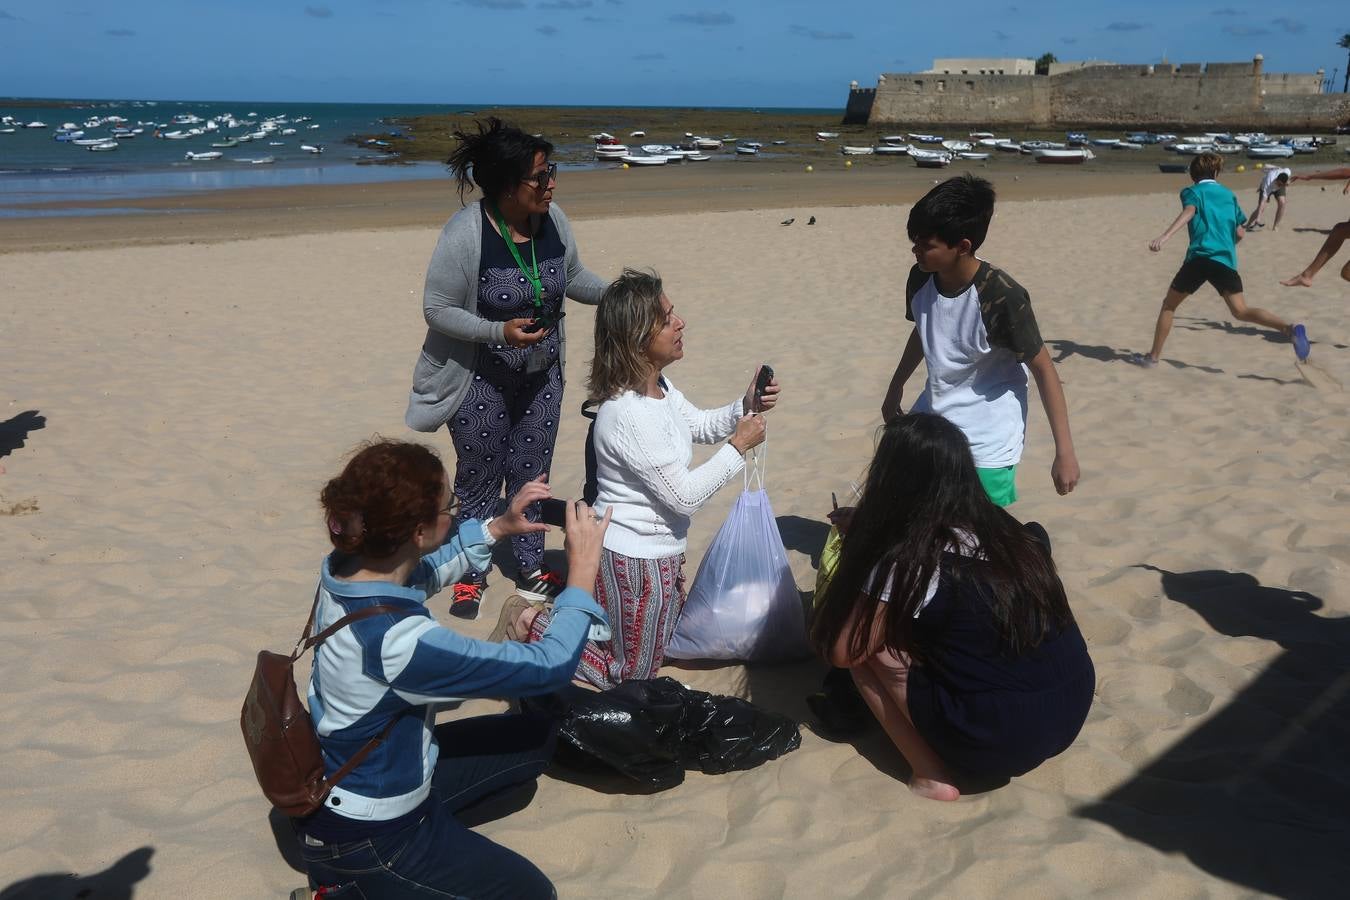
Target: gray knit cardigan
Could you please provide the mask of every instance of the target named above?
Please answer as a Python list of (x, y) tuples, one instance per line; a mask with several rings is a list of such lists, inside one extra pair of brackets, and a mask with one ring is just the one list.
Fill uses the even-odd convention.
[[(479, 201), (463, 208), (446, 223), (430, 261), (424, 290), (423, 311), (428, 330), (413, 375), (413, 382), (405, 422), (416, 431), (434, 432), (444, 425), (460, 406), (466, 394), (483, 344), (504, 344), (504, 323), (485, 320), (476, 314), (483, 228)], [(583, 303), (596, 304), (608, 284), (581, 264), (569, 222), (560, 207), (554, 203), (548, 212), (565, 247), (565, 295)], [(558, 322), (560, 364), (565, 363), (565, 323)]]

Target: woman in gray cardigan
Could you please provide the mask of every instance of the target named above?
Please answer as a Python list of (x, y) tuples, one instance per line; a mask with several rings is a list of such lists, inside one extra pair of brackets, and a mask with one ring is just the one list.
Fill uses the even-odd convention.
[[(454, 489), (461, 519), (488, 520), (502, 491), (513, 496), (525, 483), (549, 473), (561, 409), (564, 363), (563, 296), (589, 304), (597, 303), (607, 284), (581, 264), (567, 217), (552, 203), (557, 167), (548, 161), (553, 145), (492, 118), (478, 124), (477, 133), (455, 132), (460, 142), (448, 161), (462, 197), (477, 185), (484, 199), (464, 206), (444, 227), (429, 265), (422, 306), (428, 330), (415, 370), (406, 421), (412, 429), (429, 432), (448, 426), (457, 455)], [(543, 565), (543, 534), (531, 533), (513, 538), (512, 548), (519, 570), (518, 591), (532, 600), (550, 600), (562, 587), (561, 579)], [(477, 618), (486, 573), (471, 570), (453, 587), (451, 613), (466, 618)], [(537, 506), (528, 516), (537, 522)]]

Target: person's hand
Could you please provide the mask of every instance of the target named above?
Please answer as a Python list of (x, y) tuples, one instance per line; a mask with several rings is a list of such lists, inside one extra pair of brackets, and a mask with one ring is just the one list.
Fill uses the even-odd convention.
[(1066, 495), (1074, 490), (1080, 478), (1080, 471), (1078, 462), (1075, 455), (1071, 452), (1066, 454), (1056, 454), (1051, 469), (1052, 480), (1058, 493), (1062, 495)]
[(856, 507), (839, 507), (832, 510), (827, 516), (829, 520), (838, 530), (842, 534), (846, 534), (850, 526), (856, 511)]
[(1154, 252), (1159, 252), (1162, 248), (1164, 242), (1162, 238), (1156, 238), (1148, 244), (1150, 250)]
[(893, 393), (889, 391), (883, 401), (881, 412), (883, 423), (888, 425), (893, 423), (905, 414), (902, 406), (903, 392), (903, 385)]
[(741, 417), (738, 422), (735, 431), (728, 442), (742, 454), (762, 443), (766, 436), (766, 424), (764, 419), (761, 415), (752, 413)]
[(764, 393), (757, 398), (755, 396), (755, 390), (759, 374), (758, 368), (744, 396), (744, 409), (748, 412), (765, 412), (771, 409), (776, 405), (780, 391), (779, 383), (776, 377), (771, 379), (766, 386)]
[(541, 522), (533, 522), (526, 518), (525, 511), (531, 504), (551, 497), (551, 490), (547, 483), (547, 473), (524, 485), (511, 499), (506, 513), (493, 519), (487, 529), (495, 541), (504, 537), (535, 532), (548, 532), (548, 526)]
[(531, 318), (515, 318), (504, 323), (504, 339), (508, 346), (515, 348), (522, 348), (530, 346), (540, 341), (549, 334), (550, 329), (543, 328), (533, 331), (525, 331), (526, 326), (532, 326), (535, 320)]
[(582, 499), (566, 504), (565, 515), (565, 547), (568, 563), (567, 586), (578, 588), (593, 596), (603, 547), (603, 537), (612, 517), (613, 507), (608, 507), (603, 518), (596, 516)]

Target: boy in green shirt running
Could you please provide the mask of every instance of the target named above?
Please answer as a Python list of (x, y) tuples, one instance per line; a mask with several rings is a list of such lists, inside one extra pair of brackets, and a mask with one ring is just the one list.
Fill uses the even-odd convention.
[(1297, 358), (1302, 361), (1307, 359), (1311, 348), (1303, 324), (1292, 325), (1263, 309), (1246, 306), (1242, 281), (1237, 271), (1236, 244), (1243, 237), (1246, 218), (1234, 194), (1215, 180), (1224, 160), (1217, 153), (1201, 153), (1190, 163), (1190, 175), (1194, 184), (1181, 192), (1183, 210), (1167, 229), (1148, 245), (1156, 253), (1185, 224), (1188, 228), (1190, 242), (1184, 263), (1175, 276), (1163, 301), (1156, 324), (1153, 344), (1149, 354), (1134, 354), (1129, 361), (1147, 368), (1157, 365), (1173, 323), (1174, 313), (1181, 303), (1207, 281), (1217, 290), (1236, 319), (1276, 330), (1292, 340)]

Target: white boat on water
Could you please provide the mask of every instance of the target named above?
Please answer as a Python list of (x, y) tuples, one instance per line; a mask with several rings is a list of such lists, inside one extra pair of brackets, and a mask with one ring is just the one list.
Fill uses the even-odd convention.
[(1042, 148), (1033, 150), (1032, 155), (1037, 163), (1062, 164), (1081, 164), (1096, 157), (1089, 148), (1084, 147), (1068, 149)]
[(646, 132), (641, 130), (638, 130), (630, 132), (630, 137), (635, 138), (641, 138), (646, 136)]
[(1213, 144), (1205, 143), (1180, 142), (1172, 145), (1170, 149), (1174, 152), (1184, 155), (1188, 155), (1197, 156), (1203, 153), (1212, 152), (1214, 148)]
[(1143, 143), (1121, 140), (1109, 146), (1112, 149), (1141, 151), (1144, 147)]
[(720, 150), (723, 146), (723, 142), (717, 139), (702, 137), (695, 137), (692, 142), (697, 149), (706, 150)]
[(873, 147), (874, 155), (908, 155), (910, 148), (908, 145), (898, 144), (881, 144)]
[(990, 154), (986, 152), (962, 151), (956, 154), (957, 158), (974, 161), (986, 160), (990, 158)]
[(968, 152), (973, 150), (973, 144), (968, 141), (956, 140), (945, 140), (940, 143), (942, 147), (954, 153)]
[(1059, 150), (1068, 149), (1065, 143), (1040, 140), (1030, 140), (1022, 143), (1020, 149), (1023, 154), (1032, 154), (1038, 150)]
[(181, 131), (172, 131), (170, 132), (156, 132), (155, 136), (169, 140), (187, 140), (195, 135)]
[(1096, 139), (1091, 139), (1090, 143), (1095, 146), (1104, 147), (1114, 147), (1120, 143), (1120, 139), (1110, 138), (1098, 138)]
[(789, 142), (786, 140), (781, 139), (777, 140), (773, 140), (771, 143), (775, 146), (782, 146), (787, 144)]
[(1253, 159), (1270, 159), (1287, 158), (1294, 155), (1294, 150), (1290, 147), (1282, 145), (1270, 144), (1259, 145), (1253, 144), (1247, 148), (1247, 157)]
[(917, 133), (909, 133), (908, 136), (911, 140), (921, 143), (934, 144), (941, 144), (944, 137), (936, 135)]
[(119, 146), (118, 142), (110, 140), (106, 140), (86, 147), (87, 150), (95, 152), (104, 152), (116, 150)]
[(873, 155), (875, 149), (870, 146), (860, 146), (842, 145), (841, 150), (842, 154), (848, 156), (858, 156)]
[(193, 161), (207, 161), (219, 159), (223, 157), (223, 153), (219, 151), (210, 151), (197, 153), (189, 151), (185, 153), (185, 159)]
[(1213, 150), (1221, 154), (1228, 155), (1239, 153), (1244, 149), (1244, 146), (1238, 143), (1218, 142), (1213, 145)]
[(596, 157), (600, 159), (619, 159), (630, 154), (628, 146), (619, 144), (621, 145), (597, 145), (594, 152)]
[(908, 138), (904, 135), (885, 135), (879, 137), (879, 141), (884, 144), (895, 145), (902, 145), (908, 143)]
[(630, 166), (653, 166), (666, 165), (668, 161), (667, 156), (637, 156), (629, 154), (621, 157), (622, 162)]
[(993, 145), (996, 150), (1004, 152), (1017, 153), (1022, 152), (1022, 145), (1010, 139), (1008, 139), (996, 143)]
[(262, 165), (275, 163), (275, 158), (271, 155), (267, 156), (255, 158), (233, 158), (232, 161), (239, 163), (255, 165)]
[(993, 139), (995, 137), (994, 133), (984, 131), (969, 132), (967, 136), (973, 140)]
[(105, 137), (95, 137), (91, 138), (80, 138), (69, 141), (78, 146), (88, 147), (107, 142), (111, 139)]
[(324, 152), (324, 148), (321, 146), (307, 144), (300, 145), (300, 150), (313, 154), (320, 154)]
[(822, 131), (816, 133), (816, 139), (823, 142), (839, 138), (840, 133), (836, 132)]
[(738, 145), (734, 148), (737, 155), (757, 155), (759, 151), (759, 147), (754, 147), (747, 145)]
[(43, 129), (49, 127), (46, 123), (36, 120), (26, 124), (24, 127), (32, 129)]
[(688, 154), (684, 156), (686, 160), (694, 162), (701, 162), (710, 160), (711, 156), (707, 154)]
[(935, 151), (916, 148), (911, 148), (910, 155), (917, 166), (928, 168), (943, 168), (950, 164), (954, 155), (947, 151)]
[(669, 154), (674, 148), (668, 145), (660, 144), (645, 144), (640, 147), (644, 153), (651, 155), (656, 155)]

